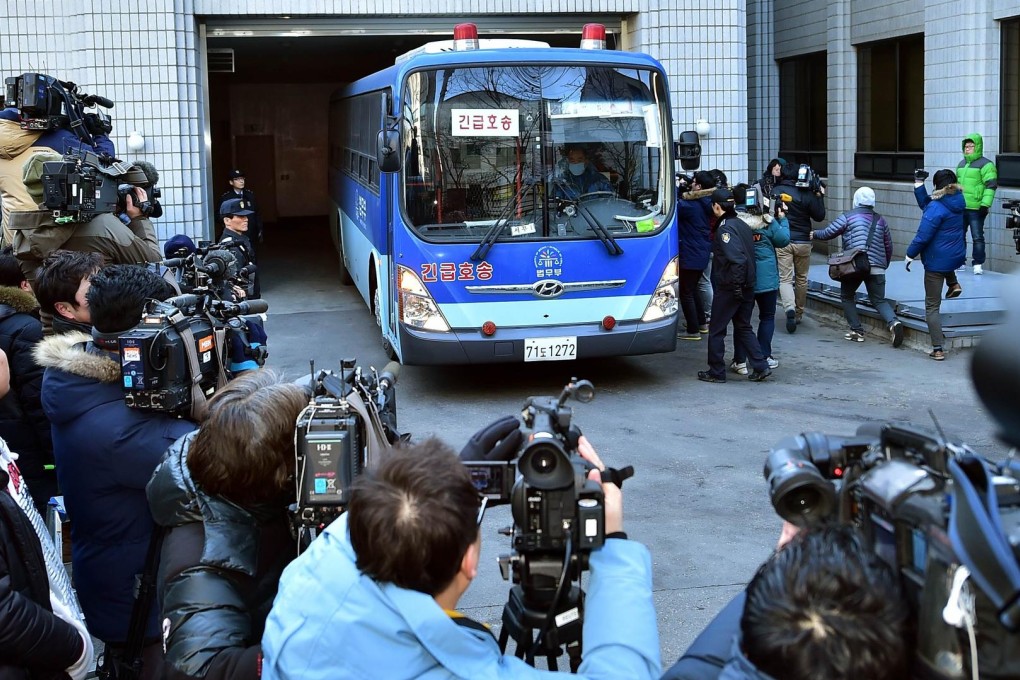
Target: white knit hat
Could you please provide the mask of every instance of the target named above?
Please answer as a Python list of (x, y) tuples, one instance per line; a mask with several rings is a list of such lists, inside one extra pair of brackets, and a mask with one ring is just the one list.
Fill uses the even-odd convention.
[(866, 186), (858, 189), (855, 193), (853, 199), (853, 207), (856, 208), (863, 206), (875, 207), (876, 198), (874, 190)]

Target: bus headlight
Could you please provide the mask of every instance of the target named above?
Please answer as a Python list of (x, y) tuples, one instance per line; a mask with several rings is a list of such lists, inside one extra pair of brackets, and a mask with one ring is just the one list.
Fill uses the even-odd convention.
[(440, 332), (450, 332), (450, 327), (440, 311), (437, 304), (414, 272), (405, 267), (398, 265), (398, 299), (400, 319), (405, 324), (411, 327), (424, 330)]
[(666, 267), (651, 298), (641, 319), (644, 322), (656, 321), (677, 313), (679, 308), (678, 298), (679, 294), (678, 257), (674, 257)]

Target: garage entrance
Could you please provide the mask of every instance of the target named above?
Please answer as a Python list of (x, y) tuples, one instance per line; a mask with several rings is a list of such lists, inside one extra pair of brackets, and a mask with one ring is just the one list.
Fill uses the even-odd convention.
[(605, 24), (609, 34), (608, 47), (619, 49), (622, 17), (572, 16), (523, 17), (501, 16), (464, 18), (438, 17), (347, 17), (207, 18), (204, 27), (209, 109), (206, 128), (208, 181), (216, 212), (219, 197), (228, 190), (228, 172), (239, 168), (246, 176), (246, 187), (254, 192), (264, 226), (265, 243), (258, 248), (260, 261), (273, 256), (273, 242), (302, 238), (302, 230), (327, 227), (331, 206), (327, 188), (328, 116), (330, 95), (340, 86), (393, 64), (397, 56), (433, 40), (451, 39), (454, 25), (468, 20), (478, 24), (480, 38), (511, 37), (544, 41), (557, 48), (578, 46), (583, 24), (593, 22)]

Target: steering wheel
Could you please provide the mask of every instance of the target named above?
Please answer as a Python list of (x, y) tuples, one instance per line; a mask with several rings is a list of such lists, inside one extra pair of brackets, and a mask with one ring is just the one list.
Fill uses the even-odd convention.
[(616, 196), (615, 192), (611, 191), (603, 190), (595, 191), (582, 194), (578, 197), (578, 200), (589, 200), (602, 197), (614, 197)]

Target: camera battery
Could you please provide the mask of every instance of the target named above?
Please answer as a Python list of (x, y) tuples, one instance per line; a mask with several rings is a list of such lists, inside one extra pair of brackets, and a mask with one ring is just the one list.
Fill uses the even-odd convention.
[(304, 455), (303, 468), (303, 492), (302, 505), (313, 507), (328, 507), (346, 505), (349, 500), (350, 488), (358, 471), (358, 466), (355, 457), (359, 455), (352, 445), (352, 433), (349, 428), (324, 431), (309, 431), (304, 433), (299, 444)]

